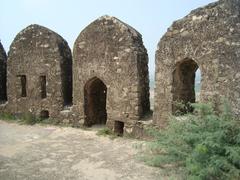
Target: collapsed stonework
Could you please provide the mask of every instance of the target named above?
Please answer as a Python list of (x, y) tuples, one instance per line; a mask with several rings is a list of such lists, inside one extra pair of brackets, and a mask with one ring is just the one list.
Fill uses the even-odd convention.
[(194, 82), (196, 70), (199, 68), (202, 76), (201, 81), (200, 102), (207, 102), (212, 101), (216, 109), (218, 109), (222, 98), (226, 98), (230, 103), (235, 114), (240, 116), (240, 60), (240, 0), (222, 0), (210, 4), (203, 8), (196, 9), (184, 18), (173, 23), (166, 33), (161, 39), (156, 52), (155, 93), (154, 120), (155, 124), (164, 127), (167, 123), (169, 115), (174, 113), (178, 110), (175, 103), (180, 101), (184, 103), (191, 102), (195, 102)]
[(71, 51), (66, 41), (58, 34), (44, 27), (37, 25), (30, 25), (19, 33), (15, 38), (10, 47), (7, 65), (7, 74), (8, 82), (7, 80), (8, 102), (7, 107), (10, 112), (20, 114), (29, 112), (42, 118), (54, 117), (58, 117), (61, 110), (67, 105), (72, 103), (72, 60)]
[(78, 117), (85, 125), (90, 126), (94, 124), (105, 124), (109, 127), (122, 134), (123, 128), (126, 132), (128, 128), (130, 128), (147, 113), (150, 111), (149, 94), (148, 59), (147, 52), (143, 44), (141, 35), (133, 28), (114, 17), (107, 16), (103, 16), (93, 22), (82, 31), (75, 42), (73, 53), (73, 84), (73, 108), (75, 113), (79, 113)]
[(7, 56), (5, 51), (0, 41), (0, 103), (4, 103), (7, 99), (6, 88), (6, 70)]

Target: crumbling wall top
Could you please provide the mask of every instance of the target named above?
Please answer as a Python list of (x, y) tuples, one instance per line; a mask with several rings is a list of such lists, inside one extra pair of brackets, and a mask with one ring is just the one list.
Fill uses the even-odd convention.
[[(160, 42), (165, 42), (167, 43), (171, 41), (172, 37), (177, 38), (177, 37), (181, 38), (186, 37), (193, 38), (201, 34), (201, 38), (209, 39), (209, 38), (218, 38), (217, 34), (222, 36), (221, 33), (226, 31), (219, 31), (219, 29), (230, 29), (230, 31), (233, 27), (236, 31), (237, 27), (240, 27), (240, 19), (239, 15), (240, 11), (240, 0), (221, 0), (216, 2), (209, 4), (203, 7), (198, 8), (194, 10), (189, 14), (183, 18), (174, 22), (168, 29), (167, 33), (162, 37), (162, 41), (160, 41), (158, 45), (158, 50), (160, 47)], [(212, 33), (215, 32), (215, 34)]]
[(36, 24), (32, 24), (24, 29), (20, 32), (18, 33), (10, 47), (10, 55), (15, 54), (24, 54), (22, 53), (26, 51), (29, 52), (39, 51), (39, 49), (43, 49), (42, 50), (46, 55), (46, 51), (47, 52), (53, 53), (61, 51), (60, 52), (64, 49), (68, 49), (69, 52), (70, 50), (69, 46), (68, 48), (68, 43), (59, 35), (55, 32), (45, 27)]
[(83, 46), (81, 42), (86, 43), (86, 42), (91, 43), (97, 38), (99, 39), (102, 38), (104, 42), (105, 41), (110, 38), (113, 38), (110, 40), (116, 42), (116, 46), (120, 46), (123, 44), (127, 44), (130, 46), (139, 47), (141, 48), (143, 43), (141, 34), (131, 26), (112, 16), (105, 15), (97, 19), (90, 24), (81, 32), (76, 40), (74, 47), (78, 47), (77, 43), (78, 45)]

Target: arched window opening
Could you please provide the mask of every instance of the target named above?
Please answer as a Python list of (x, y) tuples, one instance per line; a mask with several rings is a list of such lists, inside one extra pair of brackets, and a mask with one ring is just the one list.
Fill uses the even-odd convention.
[(42, 120), (50, 118), (49, 117), (49, 111), (47, 110), (42, 110), (40, 113), (40, 119)]
[(176, 65), (176, 67), (173, 73), (173, 103), (172, 107), (174, 116), (175, 115), (183, 115), (185, 114), (193, 111), (193, 107), (192, 107), (191, 103), (195, 103), (199, 96), (200, 88), (201, 77), (199, 68), (196, 62), (191, 59), (185, 59)]

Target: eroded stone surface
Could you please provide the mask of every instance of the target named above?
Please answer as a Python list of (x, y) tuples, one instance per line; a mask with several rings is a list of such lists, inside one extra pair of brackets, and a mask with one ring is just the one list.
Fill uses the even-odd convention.
[(81, 121), (85, 121), (85, 124), (93, 124), (86, 122), (89, 115), (100, 114), (92, 109), (88, 111), (89, 105), (95, 103), (86, 96), (86, 94), (91, 94), (90, 87), (95, 86), (94, 83), (100, 81), (106, 86), (106, 90), (101, 90), (106, 93), (106, 105), (107, 123), (109, 127), (113, 128), (114, 121), (120, 121), (125, 123), (125, 127), (133, 125), (150, 110), (149, 99), (149, 88), (148, 65), (148, 57), (147, 52), (143, 44), (141, 35), (133, 28), (114, 17), (108, 16), (103, 16), (96, 20), (88, 26), (81, 32), (74, 45), (73, 57), (74, 59), (73, 80), (74, 84), (73, 88), (74, 106), (74, 112), (78, 113)]
[[(177, 88), (177, 92), (186, 93), (189, 89), (181, 85), (181, 90), (176, 87), (176, 81), (181, 82), (185, 82), (191, 79), (192, 74), (185, 73), (186, 78), (181, 79), (181, 75), (178, 74), (174, 81), (174, 74), (178, 69), (178, 65), (189, 59), (196, 62), (201, 71), (202, 77), (201, 84), (200, 101), (203, 102), (213, 101), (217, 109), (222, 97), (226, 98), (231, 104), (233, 110), (236, 115), (240, 116), (240, 80), (238, 74), (240, 67), (240, 18), (239, 14), (240, 2), (239, 0), (222, 0), (210, 4), (202, 8), (197, 9), (193, 11), (188, 15), (182, 19), (174, 22), (165, 35), (161, 39), (158, 45), (158, 49), (156, 53), (156, 80), (155, 97), (154, 118), (154, 122), (160, 126), (165, 126), (169, 115), (173, 113), (173, 103)], [(184, 74), (184, 71), (180, 72)]]
[(40, 116), (42, 110), (48, 111), (50, 117), (57, 117), (65, 105), (71, 103), (72, 99), (72, 62), (71, 51), (66, 41), (60, 36), (54, 32), (44, 27), (37, 25), (30, 25), (19, 33), (15, 38), (10, 48), (8, 60), (7, 77), (8, 75), (8, 110), (13, 113), (20, 113), (20, 114), (28, 112)]

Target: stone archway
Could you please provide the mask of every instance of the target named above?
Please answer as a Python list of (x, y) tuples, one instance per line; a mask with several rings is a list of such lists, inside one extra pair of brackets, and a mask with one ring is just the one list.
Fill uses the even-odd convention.
[(84, 125), (89, 126), (96, 124), (106, 124), (107, 119), (106, 102), (107, 93), (107, 89), (106, 85), (99, 79), (100, 78), (94, 77), (87, 82), (84, 87), (84, 112), (85, 114)]
[(194, 110), (190, 104), (196, 102), (195, 85), (196, 70), (199, 68), (196, 62), (191, 59), (184, 59), (184, 60), (176, 64), (176, 66), (173, 72), (173, 87), (172, 91), (173, 95), (173, 102), (172, 106), (173, 114), (177, 115), (181, 115)]

